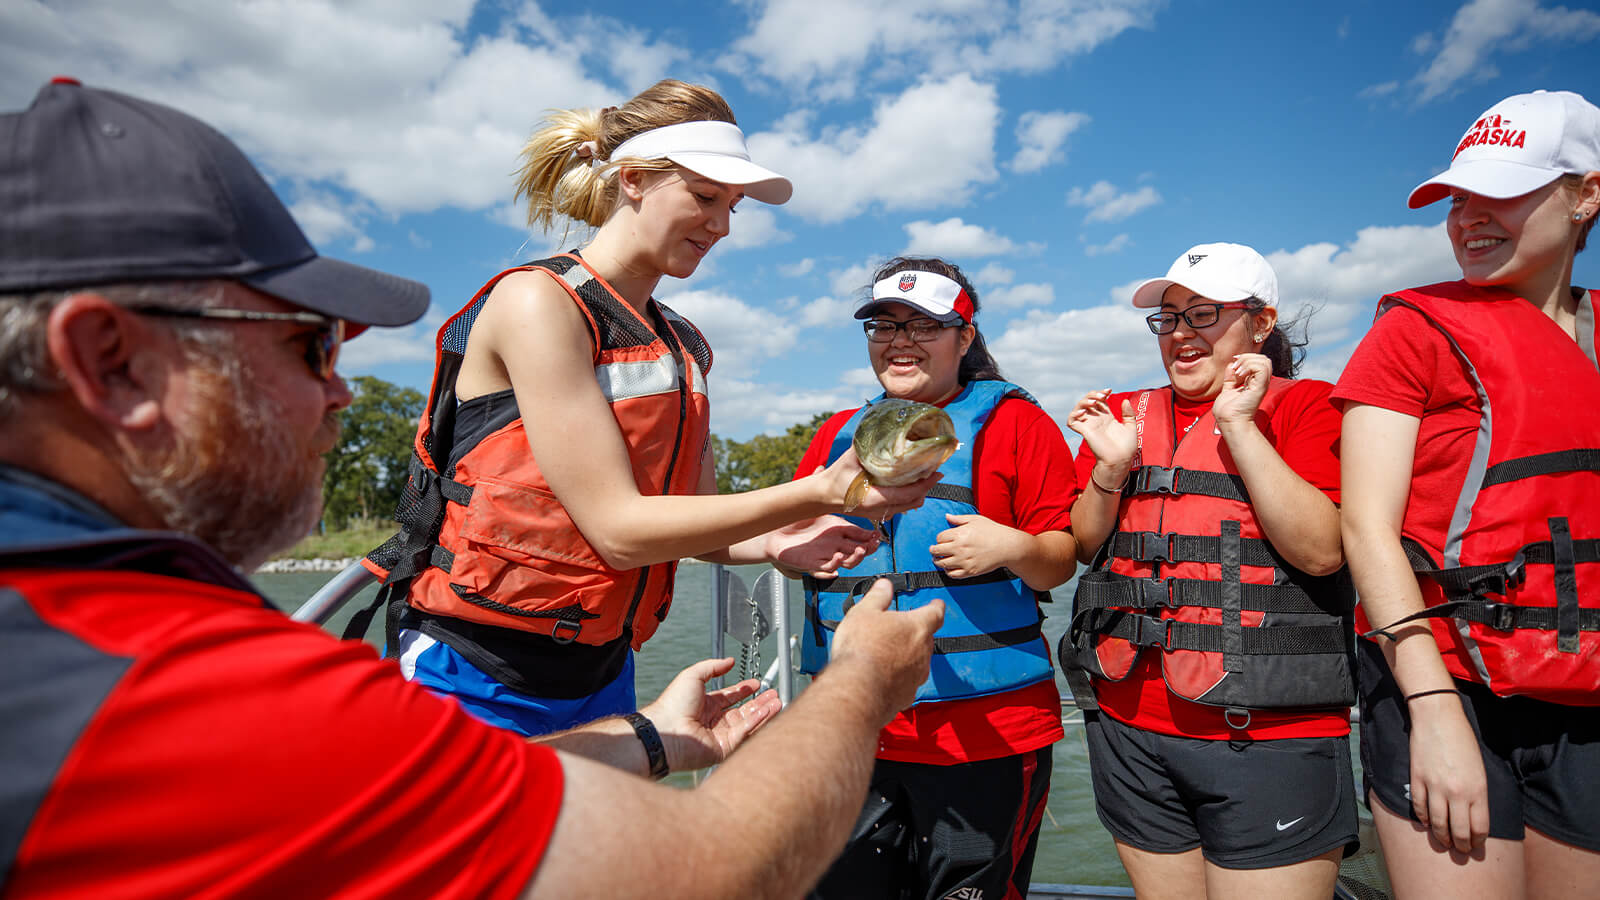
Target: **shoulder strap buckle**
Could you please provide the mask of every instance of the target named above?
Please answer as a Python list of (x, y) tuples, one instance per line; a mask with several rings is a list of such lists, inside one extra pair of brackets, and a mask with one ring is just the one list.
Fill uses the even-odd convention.
[(1171, 468), (1144, 465), (1135, 470), (1132, 488), (1134, 493), (1175, 494), (1174, 485), (1177, 473), (1182, 472), (1181, 468)]

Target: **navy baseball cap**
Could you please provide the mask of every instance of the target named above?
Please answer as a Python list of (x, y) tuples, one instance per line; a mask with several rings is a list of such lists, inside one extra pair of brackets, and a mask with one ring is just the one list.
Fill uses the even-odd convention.
[(318, 255), (277, 195), (243, 153), (219, 131), (177, 110), (116, 92), (85, 87), (73, 79), (57, 78), (43, 87), (27, 110), (0, 115), (0, 293), (19, 293), (126, 282), (218, 278), (231, 279), (298, 306), (347, 321), (355, 332), (369, 325), (398, 326), (417, 320), (427, 309), (430, 290), (420, 283)]

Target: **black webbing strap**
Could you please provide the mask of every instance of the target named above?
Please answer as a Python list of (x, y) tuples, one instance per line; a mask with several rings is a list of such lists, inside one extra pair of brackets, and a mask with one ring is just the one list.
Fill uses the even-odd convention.
[(1483, 488), (1518, 480), (1545, 475), (1575, 472), (1600, 472), (1600, 448), (1579, 448), (1521, 457), (1504, 461), (1488, 468), (1481, 483)]
[(937, 654), (951, 654), (996, 649), (1024, 644), (1039, 639), (1042, 634), (1040, 622), (1034, 624), (998, 632), (956, 637), (935, 637), (933, 652)]
[(957, 485), (946, 485), (941, 482), (936, 484), (928, 490), (926, 497), (961, 503), (976, 507), (974, 495), (970, 487)]
[(1084, 612), (1074, 618), (1073, 631), (1123, 639), (1141, 647), (1159, 647), (1168, 652), (1178, 650), (1229, 653), (1228, 645), (1233, 643), (1230, 632), (1237, 632), (1239, 653), (1247, 656), (1266, 655), (1306, 655), (1342, 653), (1347, 649), (1344, 624), (1259, 627), (1231, 629), (1224, 626), (1184, 622), (1116, 611), (1103, 611), (1095, 618), (1103, 620), (1083, 624)]
[[(1532, 607), (1478, 599), (1449, 601), (1423, 610), (1362, 634), (1362, 637), (1384, 636), (1393, 639), (1392, 631), (1399, 626), (1415, 621), (1432, 618), (1453, 618), (1485, 626), (1500, 631), (1527, 629), (1553, 631), (1557, 630), (1559, 610), (1554, 607)], [(1600, 609), (1578, 609), (1577, 631), (1600, 631)]]
[(1064, 651), (1059, 658), (1062, 673), (1075, 703), (1080, 710), (1097, 712), (1100, 708), (1096, 698), (1089, 672), (1080, 666), (1070, 664)]
[(1240, 522), (1233, 520), (1221, 520), (1221, 580), (1219, 584), (1222, 602), (1221, 608), (1223, 635), (1223, 667), (1226, 672), (1234, 673), (1243, 672), (1242, 604), (1240, 586)]
[[(1518, 550), (1507, 563), (1445, 568), (1438, 567), (1426, 549), (1411, 538), (1402, 538), (1402, 545), (1415, 573), (1428, 578), (1440, 586), (1449, 599), (1462, 599), (1493, 594), (1504, 595), (1509, 590), (1522, 584), (1526, 577), (1525, 566), (1530, 565), (1554, 565), (1555, 549), (1552, 541), (1543, 541), (1526, 545)], [(1572, 540), (1569, 536), (1573, 565), (1600, 562), (1600, 539)]]
[[(1220, 564), (1223, 560), (1221, 537), (1149, 532), (1117, 532), (1108, 540), (1109, 556), (1141, 562), (1195, 562)], [(1242, 565), (1283, 568), (1282, 563), (1265, 540), (1254, 538), (1240, 538), (1238, 545), (1238, 562)]]
[[(1080, 578), (1074, 602), (1078, 608), (1122, 608), (1141, 609), (1174, 608), (1182, 606), (1222, 608), (1222, 589), (1218, 582), (1196, 579), (1132, 577), (1108, 572), (1091, 572)], [(1240, 608), (1244, 611), (1296, 614), (1329, 614), (1331, 610), (1318, 604), (1304, 588), (1297, 584), (1244, 584), (1239, 585)]]
[[(996, 649), (1025, 644), (1042, 637), (1042, 625), (1038, 622), (1028, 625), (993, 633), (983, 633), (973, 635), (935, 638), (933, 652), (937, 654), (951, 654)], [(839, 627), (841, 621), (822, 618), (814, 604), (807, 603), (805, 607), (805, 614), (808, 624), (814, 629), (824, 628), (833, 632)], [(846, 601), (845, 613), (854, 605), (853, 598)], [(821, 636), (819, 632), (816, 639), (821, 643)]]
[(1553, 555), (1553, 580), (1556, 599), (1557, 652), (1576, 654), (1579, 650), (1580, 610), (1577, 586), (1573, 543), (1567, 517), (1552, 517), (1547, 520), (1550, 533)]
[(887, 573), (879, 575), (855, 576), (841, 576), (828, 580), (807, 578), (807, 587), (819, 593), (843, 593), (855, 596), (861, 595), (879, 578), (890, 580), (896, 593), (932, 588), (951, 588), (968, 585), (978, 585), (1015, 580), (1017, 576), (1002, 567), (984, 575), (968, 578), (954, 578), (939, 570)]
[(1145, 465), (1134, 470), (1124, 491), (1125, 495), (1148, 493), (1173, 495), (1194, 494), (1249, 503), (1249, 496), (1242, 478), (1225, 473)]

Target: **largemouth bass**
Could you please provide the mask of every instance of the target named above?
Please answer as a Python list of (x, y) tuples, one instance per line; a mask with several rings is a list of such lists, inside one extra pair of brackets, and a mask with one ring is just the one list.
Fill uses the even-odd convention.
[(920, 480), (938, 469), (959, 447), (951, 419), (942, 409), (928, 404), (898, 399), (887, 399), (875, 403), (862, 417), (854, 433), (853, 446), (864, 472), (856, 477), (847, 490), (844, 509), (847, 513), (857, 507), (865, 497), (869, 484), (884, 486), (900, 486)]

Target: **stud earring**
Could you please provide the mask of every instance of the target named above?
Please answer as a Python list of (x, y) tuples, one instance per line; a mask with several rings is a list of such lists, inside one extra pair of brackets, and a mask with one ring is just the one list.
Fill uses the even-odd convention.
[(1575, 211), (1572, 216), (1572, 220), (1575, 222), (1581, 222), (1585, 219), (1585, 214), (1581, 211)]
[(1261, 334), (1257, 334), (1252, 337), (1254, 337), (1254, 341), (1259, 343), (1263, 341), (1265, 336)]

